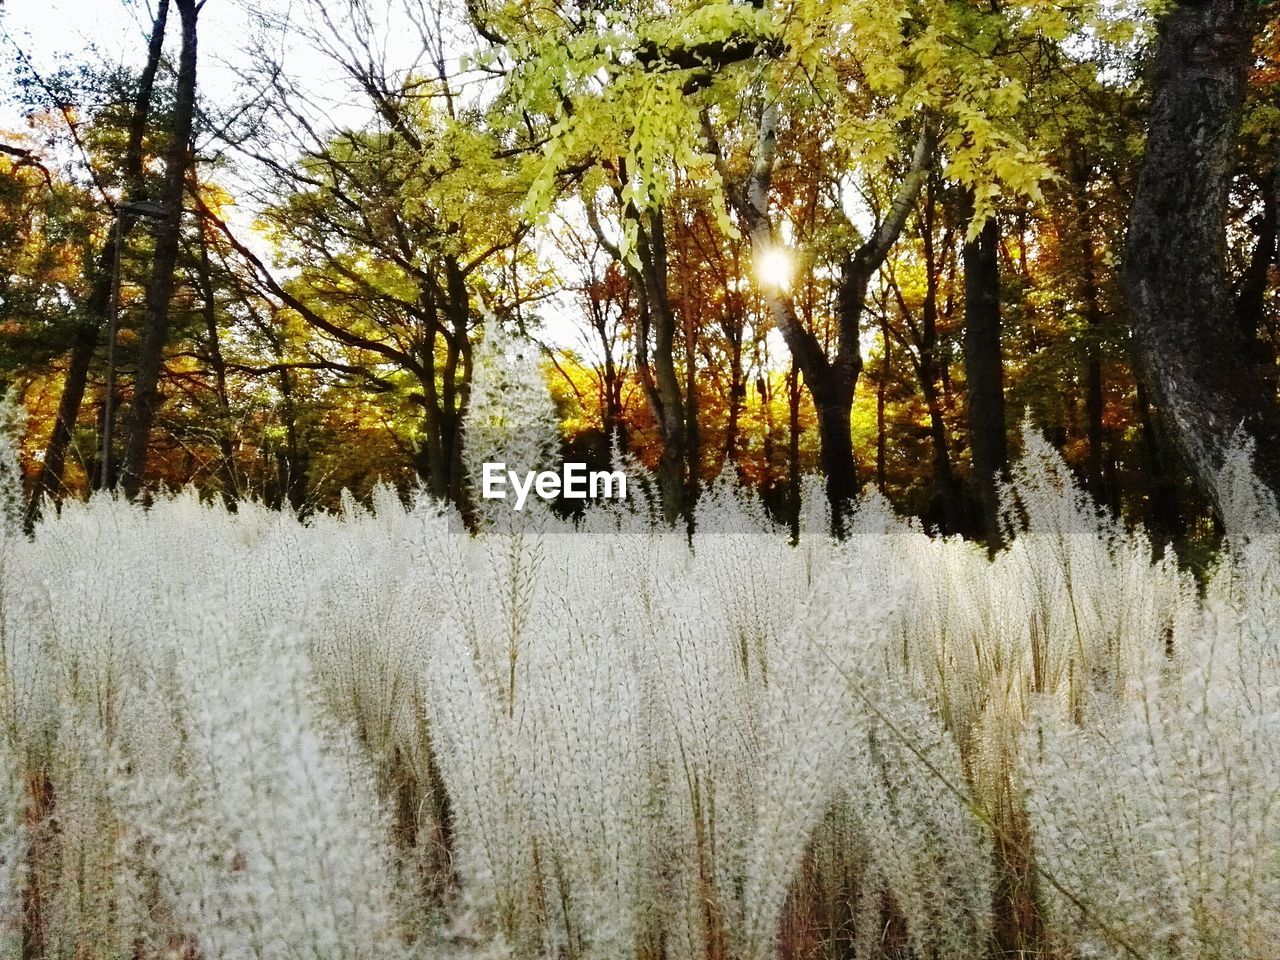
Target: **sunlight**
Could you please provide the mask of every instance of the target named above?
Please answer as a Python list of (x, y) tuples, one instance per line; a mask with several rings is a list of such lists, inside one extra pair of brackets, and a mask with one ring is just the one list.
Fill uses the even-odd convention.
[(771, 246), (758, 255), (755, 260), (755, 268), (757, 279), (762, 286), (783, 289), (789, 288), (794, 268), (793, 257), (786, 247), (778, 246)]

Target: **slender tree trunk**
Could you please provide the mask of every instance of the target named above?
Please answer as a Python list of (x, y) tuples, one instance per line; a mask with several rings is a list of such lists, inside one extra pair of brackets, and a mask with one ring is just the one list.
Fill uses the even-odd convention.
[[(639, 267), (606, 237), (593, 206), (587, 206), (588, 220), (601, 245), (625, 270), (638, 303), (639, 329), (636, 344), (637, 372), (662, 439), (662, 451), (657, 470), (657, 479), (666, 521), (671, 524), (688, 515), (686, 492), (686, 469), (688, 465), (685, 407), (674, 355), (675, 315), (669, 299), (667, 277), (668, 267), (664, 220), (661, 212), (644, 213), (622, 199), (621, 186), (614, 185), (622, 210), (622, 216), (635, 224), (637, 232), (636, 255)], [(619, 177), (625, 177), (625, 164), (619, 162)]]
[(1262, 6), (1249, 0), (1179, 0), (1162, 17), (1155, 46), (1152, 100), (1145, 154), (1130, 213), (1125, 275), (1135, 320), (1134, 341), (1139, 374), (1170, 437), (1221, 519), (1230, 521), (1230, 492), (1220, 486), (1218, 474), (1235, 432), (1242, 427), (1255, 442), (1256, 475), (1272, 490), (1280, 493), (1280, 410), (1271, 386), (1274, 374), (1237, 323), (1227, 276), (1226, 243), (1227, 196), (1236, 164), (1236, 139), (1255, 33), (1262, 19)]
[(159, 383), (164, 351), (168, 339), (169, 315), (180, 243), (182, 203), (187, 170), (191, 162), (191, 138), (195, 104), (197, 52), (197, 19), (200, 7), (196, 0), (174, 0), (181, 18), (182, 36), (171, 137), (165, 168), (165, 178), (160, 201), (168, 215), (157, 224), (151, 279), (148, 289), (134, 385), (133, 405), (126, 440), (122, 477), (123, 490), (131, 499), (140, 492), (144, 480), (151, 431), (159, 404)]
[(974, 474), (980, 497), (988, 547), (995, 552), (1001, 545), (998, 484), (1007, 464), (1007, 445), (1003, 383), (1003, 362), (1000, 338), (999, 267), (998, 253), (999, 235), (996, 220), (991, 218), (975, 239), (965, 244), (963, 254), (965, 273), (965, 317), (964, 356), (967, 382), (968, 420)]
[(593, 299), (589, 303), (593, 324), (598, 336), (603, 357), (601, 380), (600, 410), (603, 430), (607, 443), (616, 444), (620, 452), (626, 450), (625, 425), (623, 421), (621, 391), (623, 378), (618, 369), (611, 339), (609, 335), (606, 308)]
[(800, 532), (801, 496), (801, 477), (799, 445), (801, 431), (800, 420), (800, 410), (801, 392), (799, 367), (793, 359), (787, 378), (789, 424), (788, 447), (788, 496), (790, 527), (793, 541), (798, 541)]
[(690, 507), (697, 502), (700, 490), (701, 440), (699, 426), (699, 404), (696, 390), (698, 322), (686, 299), (682, 309), (684, 341), (685, 373), (684, 395), (685, 405), (685, 464), (686, 480), (685, 501)]
[(441, 334), (436, 299), (424, 283), (419, 293), (419, 303), (424, 319), (425, 328), (419, 352), (421, 367), (419, 381), (422, 391), (423, 416), (422, 435), (417, 451), (416, 461), (418, 475), (433, 498), (444, 502), (448, 496), (448, 464), (444, 439), (444, 421), (439, 390), (437, 385), (436, 346)]
[(933, 458), (932, 462), (934, 485), (941, 499), (944, 531), (951, 532), (959, 530), (962, 524), (963, 504), (951, 457), (942, 402), (938, 387), (938, 295), (939, 265), (935, 256), (934, 225), (936, 210), (936, 175), (931, 175), (925, 192), (922, 236), (926, 275), (926, 290), (921, 312), (921, 336), (919, 346), (919, 373), (923, 396), (929, 416)]
[(1277, 377), (1276, 352), (1274, 346), (1266, 340), (1265, 321), (1266, 296), (1272, 266), (1276, 264), (1280, 237), (1280, 156), (1274, 166), (1261, 182), (1262, 213), (1257, 219), (1255, 229), (1256, 240), (1249, 262), (1236, 294), (1235, 311), (1240, 334), (1251, 347), (1264, 371), (1270, 374), (1269, 395), (1275, 395)]
[[(234, 512), (241, 492), (235, 467), (234, 446), (231, 430), (231, 410), (227, 379), (227, 366), (221, 350), (214, 285), (208, 247), (207, 224), (201, 220), (198, 274), (208, 354), (207, 360), (214, 377), (214, 391), (218, 409), (217, 439), (221, 461), (219, 468), (223, 500), (228, 509)], [(199, 189), (193, 178), (192, 191)]]
[[(69, 356), (56, 420), (28, 510), (28, 525), (38, 518), (42, 499), (47, 496), (59, 501), (64, 493), (63, 481), (66, 459), (87, 386), (88, 375), (98, 342), (107, 296), (98, 296), (99, 281), (95, 280), (86, 311), (90, 317), (75, 330)], [(110, 266), (98, 263), (99, 276), (104, 279), (103, 290), (110, 290)]]
[(742, 402), (745, 394), (744, 377), (742, 366), (742, 344), (743, 328), (740, 316), (726, 318), (723, 328), (730, 343), (730, 378), (724, 460), (726, 464), (738, 465), (739, 457), (739, 421)]
[(1109, 500), (1104, 471), (1105, 446), (1103, 369), (1102, 364), (1102, 332), (1104, 318), (1101, 304), (1094, 233), (1095, 225), (1089, 198), (1090, 164), (1085, 156), (1076, 156), (1071, 164), (1076, 221), (1074, 230), (1078, 231), (1080, 254), (1080, 281), (1079, 296), (1086, 325), (1085, 401), (1088, 454), (1086, 474), (1087, 489), (1098, 504), (1107, 504)]
[(455, 504), (468, 523), (474, 517), (469, 486), (465, 480), (462, 422), (468, 406), (472, 369), (472, 349), (470, 337), (471, 303), (465, 277), (456, 259), (450, 256), (446, 261), (449, 318), (451, 326), (451, 336), (445, 373), (444, 410), (446, 421), (443, 446), (448, 455), (448, 499)]
[(882, 353), (880, 373), (877, 385), (877, 433), (876, 456), (876, 481), (877, 489), (881, 494), (885, 494), (886, 486), (887, 458), (887, 434), (886, 411), (887, 387), (891, 374), (892, 356), (888, 312), (881, 312), (881, 335)]
[[(117, 212), (116, 220), (102, 242), (96, 261), (96, 270), (86, 308), (86, 318), (74, 334), (56, 420), (28, 511), (28, 524), (37, 518), (43, 496), (60, 498), (63, 492), (63, 476), (67, 453), (79, 414), (100, 332), (111, 306), (117, 232), (127, 234), (134, 220)], [(149, 40), (147, 59), (139, 79), (128, 127), (128, 138), (122, 171), (127, 185), (125, 201), (142, 198), (143, 143), (151, 109), (155, 78), (160, 64), (170, 0), (160, 0)]]
[(685, 468), (687, 439), (683, 400), (674, 355), (675, 315), (668, 296), (665, 227), (663, 217), (659, 213), (648, 217), (648, 230), (641, 233), (641, 273), (645, 287), (653, 338), (651, 358), (653, 365), (660, 431), (663, 439), (663, 449), (658, 470), (658, 481), (662, 496), (664, 516), (668, 522), (674, 524), (687, 513)]
[(278, 484), (282, 496), (296, 514), (301, 514), (306, 505), (309, 476), (308, 458), (302, 449), (299, 435), (297, 403), (292, 373), (285, 361), (283, 343), (273, 335), (271, 340), (276, 359), (279, 366), (278, 382), (281, 398), (280, 408), (285, 432), (285, 449), (282, 457), (277, 457)]
[(1097, 340), (1099, 334), (1091, 322), (1090, 341), (1087, 345), (1088, 356), (1086, 365), (1085, 392), (1088, 452), (1086, 486), (1095, 501), (1104, 505), (1109, 503), (1104, 474), (1105, 435), (1104, 418), (1104, 398), (1101, 347)]

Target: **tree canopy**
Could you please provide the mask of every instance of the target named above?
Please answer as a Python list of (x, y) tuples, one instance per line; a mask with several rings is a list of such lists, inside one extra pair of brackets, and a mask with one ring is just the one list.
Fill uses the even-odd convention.
[[(822, 473), (835, 515), (867, 483), (934, 527), (999, 542), (998, 487), (1024, 415), (1043, 430), (1101, 504), (1188, 550), (1213, 533), (1219, 494), (1208, 481), (1235, 426), (1256, 437), (1264, 482), (1280, 478), (1268, 460), (1276, 393), (1279, 30), (1273, 3), (977, 3), (942, 0), (550, 3), (410, 0), (246, 4), (235, 93), (201, 80), (212, 57), (192, 3), (158, 3), (124, 66), (88, 49), (50, 64), (10, 34), (14, 121), (0, 138), (0, 376), (30, 410), (24, 448), (33, 504), (115, 485), (182, 485), (309, 510), (333, 505), (344, 487), (364, 495), (379, 477), (473, 508), (459, 450), (477, 343), (493, 327), (536, 350), (556, 403), (565, 453), (602, 466), (621, 453), (651, 468), (669, 521), (690, 520), (702, 488), (726, 469), (756, 488), (775, 515), (794, 524), (802, 475)], [(1206, 75), (1195, 37), (1213, 38), (1213, 97), (1187, 93)], [(1173, 390), (1164, 372), (1177, 367), (1194, 392)]]

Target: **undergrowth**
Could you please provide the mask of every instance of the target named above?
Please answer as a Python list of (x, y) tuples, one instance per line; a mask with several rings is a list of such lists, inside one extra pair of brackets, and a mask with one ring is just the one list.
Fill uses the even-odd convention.
[[(574, 524), (536, 506), (520, 515), (488, 509), (470, 534), (445, 505), (379, 488), (371, 503), (305, 521), (246, 502), (234, 514), (182, 492), (143, 508), (107, 495), (49, 510), (30, 538), (6, 521), (0, 547), (0, 955), (29, 958), (313, 958), (476, 957), (573, 960), (765, 960), (769, 958), (1236, 958), (1269, 956), (1280, 936), (1280, 632), (1275, 507), (1250, 479), (1245, 449), (1226, 466), (1236, 490), (1237, 519), (1203, 597), (1172, 557), (1155, 559), (1143, 532), (1121, 528), (1087, 500), (1051, 447), (1029, 429), (1004, 499), (1009, 546), (994, 557), (964, 540), (932, 538), (873, 495), (863, 498), (839, 543), (814, 497), (797, 544), (726, 478), (702, 497), (692, 538), (663, 526), (643, 498), (591, 508)], [(530, 395), (527, 362), (492, 343), (477, 370), (478, 422), (469, 439), (512, 460), (552, 448), (503, 397)]]

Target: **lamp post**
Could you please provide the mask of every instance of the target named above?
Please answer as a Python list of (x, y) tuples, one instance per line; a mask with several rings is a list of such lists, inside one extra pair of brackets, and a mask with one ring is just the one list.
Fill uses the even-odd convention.
[(118, 329), (121, 262), (125, 216), (145, 217), (160, 220), (169, 218), (170, 212), (160, 205), (149, 201), (134, 201), (117, 206), (114, 228), (113, 261), (108, 320), (106, 365), (106, 383), (104, 403), (102, 436), (100, 489), (109, 489), (114, 485), (113, 466), (112, 462), (116, 368), (116, 345)]

